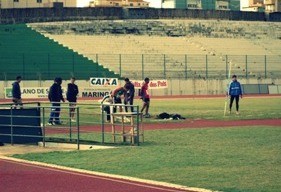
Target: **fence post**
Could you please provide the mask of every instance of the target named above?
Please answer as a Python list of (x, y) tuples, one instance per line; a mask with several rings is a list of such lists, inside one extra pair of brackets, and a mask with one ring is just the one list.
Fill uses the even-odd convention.
[(246, 61), (245, 71), (246, 75), (245, 73), (246, 76), (246, 79), (248, 79), (248, 56), (246, 54), (246, 59), (245, 57)]
[(42, 124), (43, 138), (43, 147), (47, 146), (46, 145), (45, 141), (46, 143), (45, 132), (45, 107), (42, 108), (42, 114), (43, 112), (42, 117)]
[(13, 132), (14, 134), (13, 121), (13, 107), (12, 105), (10, 112), (11, 110), (10, 114), (10, 118), (11, 124), (10, 123), (11, 127), (11, 145), (15, 144), (14, 143), (14, 139)]
[(23, 69), (23, 78), (27, 79), (25, 76), (25, 54), (23, 53), (22, 57), (22, 61), (23, 67), (22, 65)]
[(69, 138), (71, 142), (72, 140), (72, 111), (74, 113), (71, 108), (75, 106), (69, 105), (69, 109), (68, 107), (69, 112), (68, 116), (69, 124)]
[(265, 73), (264, 71), (265, 75), (265, 78), (267, 78), (267, 56), (265, 54), (264, 58), (264, 62), (265, 66), (264, 64)]
[(163, 63), (164, 61), (163, 66), (163, 78), (166, 79), (166, 56), (164, 53), (163, 58)]
[[(139, 128), (140, 130), (139, 122), (140, 124), (139, 113), (139, 106), (137, 106), (137, 143), (138, 147), (140, 144), (139, 139), (140, 141), (140, 131)], [(134, 133), (133, 136), (135, 139)], [(133, 128), (134, 130), (134, 127)]]
[(104, 106), (102, 103), (101, 109), (102, 107), (101, 114), (101, 127), (102, 135), (102, 139), (101, 143), (104, 144), (105, 137), (104, 133), (105, 135), (104, 128), (104, 122), (105, 124), (104, 119), (104, 114), (105, 116), (104, 111)]
[(122, 65), (121, 67), (122, 57), (120, 53), (119, 55), (119, 72), (120, 76), (122, 76), (121, 71), (122, 73)]
[(75, 56), (73, 52), (72, 57), (72, 72), (73, 74), (71, 75), (76, 76), (74, 74), (74, 70), (75, 60)]
[(225, 62), (226, 66), (226, 79), (230, 78), (228, 76), (228, 55), (225, 55), (225, 59), (226, 63)]
[(144, 79), (144, 54), (142, 54), (142, 79)]
[(97, 53), (96, 55), (96, 61), (98, 64), (98, 62), (99, 57)]
[(206, 79), (208, 79), (208, 55), (206, 55)]
[(48, 65), (47, 63), (48, 73), (48, 79), (50, 79), (50, 53), (48, 53), (47, 55), (48, 59), (47, 57)]
[(188, 76), (187, 73), (187, 55), (185, 53), (185, 78), (186, 80)]
[(77, 113), (76, 111), (76, 117), (77, 123), (76, 121), (77, 129), (77, 149), (80, 150), (80, 128), (79, 121), (80, 123), (79, 114), (79, 107), (77, 107), (76, 109)]

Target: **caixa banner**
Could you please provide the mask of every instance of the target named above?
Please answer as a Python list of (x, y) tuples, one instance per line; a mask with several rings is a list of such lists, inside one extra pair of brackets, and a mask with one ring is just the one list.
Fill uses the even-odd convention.
[(94, 78), (90, 78), (90, 85), (93, 86), (105, 87), (110, 86), (118, 86), (118, 78), (104, 78), (92, 77)]

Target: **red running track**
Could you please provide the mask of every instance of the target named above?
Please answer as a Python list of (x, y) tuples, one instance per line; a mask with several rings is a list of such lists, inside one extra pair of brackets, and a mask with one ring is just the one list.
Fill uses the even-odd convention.
[(65, 170), (40, 166), (35, 165), (26, 163), (16, 162), (8, 160), (0, 159), (0, 191), (3, 192), (48, 192), (46, 191), (55, 192), (116, 192), (161, 192), (165, 191), (170, 192), (174, 192), (187, 191), (185, 190), (179, 190), (177, 189), (159, 186), (130, 181), (120, 179), (110, 178), (94, 175), (81, 173)]
[[(266, 126), (270, 126), (281, 127), (281, 119), (268, 119), (246, 120), (231, 120), (227, 121), (219, 120), (211, 120), (202, 119), (198, 120), (194, 120), (174, 121), (172, 120), (163, 121), (160, 123), (145, 123), (143, 124), (144, 130), (154, 130), (175, 129), (180, 129), (201, 128), (213, 128), (226, 127), (255, 126), (259, 126), (263, 125)], [(83, 132), (100, 131), (102, 126), (98, 125), (94, 125), (92, 126), (81, 126), (80, 129)], [(105, 128), (106, 133), (111, 131), (111, 127), (108, 123), (105, 127)]]
[[(160, 123), (145, 123), (143, 124), (145, 132), (147, 130), (154, 130), (177, 129), (181, 129), (202, 128), (209, 128), (232, 127), (255, 126), (268, 126), (281, 127), (281, 119), (267, 119), (245, 120), (230, 120), (226, 121), (220, 120), (211, 120), (202, 119), (198, 120), (194, 120), (174, 121), (172, 120), (163, 121)], [(89, 125), (87, 126), (80, 126), (80, 131), (83, 132), (100, 132), (101, 130), (101, 125)], [(56, 127), (46, 127), (46, 134), (68, 133), (69, 129), (68, 128), (62, 129), (56, 129)], [(111, 125), (107, 124), (106, 124), (104, 128), (105, 128), (105, 132), (111, 132)], [(72, 130), (75, 132), (76, 130), (77, 129)]]

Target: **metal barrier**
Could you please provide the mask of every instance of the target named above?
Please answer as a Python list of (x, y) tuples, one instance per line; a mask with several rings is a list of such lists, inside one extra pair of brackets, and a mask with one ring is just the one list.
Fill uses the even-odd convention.
[[(77, 122), (75, 126), (64, 124), (53, 126), (47, 126), (47, 119), (45, 114), (55, 107), (48, 106), (44, 106), (40, 103), (23, 103), (23, 107), (15, 110), (13, 104), (0, 104), (0, 138), (1, 142), (15, 144), (37, 144), (42, 141), (44, 148), (47, 141), (54, 141), (59, 139), (64, 142), (77, 142), (77, 149), (80, 149), (80, 143), (79, 108), (75, 107), (76, 113)], [(63, 138), (61, 134), (57, 139), (57, 133), (68, 133), (68, 136), (64, 137)], [(69, 107), (60, 106), (59, 109), (65, 109), (69, 110)], [(75, 140), (72, 136), (74, 130), (77, 134)], [(54, 113), (59, 113), (58, 111)], [(36, 113), (33, 112), (36, 111)]]
[[(23, 103), (23, 107), (15, 110), (13, 104), (9, 103), (5, 104), (0, 104), (0, 142), (15, 144), (13, 143), (35, 143), (42, 142), (44, 147), (46, 142), (52, 142), (75, 143), (77, 144), (77, 149), (80, 149), (80, 144), (116, 144), (115, 140), (110, 139), (112, 135), (111, 131), (113, 124), (104, 120), (105, 116), (104, 108), (108, 105), (97, 103)], [(131, 135), (134, 137), (131, 143), (139, 145), (139, 139), (140, 135), (143, 136), (143, 132), (139, 133), (140, 127), (139, 129), (140, 119), (138, 115), (136, 119), (136, 123), (131, 126), (136, 127)], [(137, 106), (126, 105), (126, 107), (132, 107), (137, 111), (133, 114), (139, 114), (139, 107)], [(50, 118), (49, 113), (58, 114), (57, 119)], [(124, 117), (129, 115), (134, 116), (131, 114), (124, 114)], [(112, 107), (119, 107), (116, 105), (110, 105)], [(113, 112), (109, 115), (113, 118)], [(123, 104), (118, 106), (125, 107)], [(31, 113), (33, 109), (35, 112)], [(59, 105), (53, 105), (55, 104), (61, 104)]]
[[(144, 131), (142, 123), (142, 115), (143, 115), (139, 110), (139, 106), (135, 105), (115, 104), (102, 104), (102, 141), (104, 142), (105, 125), (110, 125), (111, 129), (111, 134), (113, 143), (116, 143), (116, 137), (119, 135), (122, 143), (130, 141), (129, 142), (134, 145), (137, 144), (139, 147), (140, 143), (140, 138), (142, 138), (142, 142), (144, 142)], [(128, 108), (129, 109), (130, 107), (131, 111), (129, 112)], [(106, 122), (105, 118), (107, 118)]]
[[(241, 78), (280, 78), (281, 76), (280, 63), (281, 55), (201, 55), (179, 54), (95, 54), (89, 53), (84, 56), (121, 75), (122, 77), (125, 73), (127, 77), (137, 79), (144, 79), (144, 77), (148, 76), (152, 78), (162, 78), (167, 79), (171, 78), (184, 79), (212, 79), (216, 78), (223, 79), (227, 79), (230, 70)], [(17, 66), (17, 70), (10, 70), (10, 68), (1, 68), (0, 73), (0, 80), (14, 80), (14, 77), (20, 74), (26, 79), (37, 80), (44, 80), (53, 79), (53, 77), (57, 75), (58, 71), (50, 70), (57, 68), (54, 66), (59, 66), (66, 69), (70, 68), (70, 71), (59, 71), (59, 74), (63, 77), (76, 76), (77, 78), (84, 79), (86, 75), (90, 72), (77, 67), (77, 59), (75, 54), (69, 54), (69, 59), (71, 62), (60, 62), (61, 55), (51, 54), (45, 54), (33, 55), (29, 54), (0, 56), (0, 63), (4, 63), (8, 66)], [(36, 64), (38, 59), (40, 57), (40, 64)], [(34, 66), (30, 66), (26, 63), (33, 63)], [(98, 71), (93, 71), (93, 73), (98, 73)], [(103, 76), (103, 74), (98, 75)]]

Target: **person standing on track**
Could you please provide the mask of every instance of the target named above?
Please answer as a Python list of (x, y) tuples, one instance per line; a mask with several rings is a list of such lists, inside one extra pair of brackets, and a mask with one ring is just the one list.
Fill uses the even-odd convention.
[(60, 77), (56, 77), (58, 78), (55, 78), (53, 85), (50, 87), (48, 96), (49, 100), (51, 103), (52, 104), (50, 116), (49, 120), (48, 125), (60, 125), (61, 123), (60, 118), (59, 120), (60, 114), (60, 101), (61, 101), (65, 102), (64, 97), (63, 99), (61, 84), (62, 84), (62, 80)]
[(150, 105), (150, 96), (148, 91), (148, 87), (149, 85), (150, 79), (146, 77), (144, 80), (144, 83), (142, 87), (141, 86), (141, 90), (140, 94), (141, 98), (143, 101), (143, 106), (141, 110), (141, 114), (145, 109), (145, 112), (144, 117), (146, 118), (150, 118), (150, 114), (148, 113)]
[[(125, 78), (124, 93), (124, 103), (125, 105), (130, 104), (128, 105), (133, 105), (134, 97), (135, 93), (135, 89), (134, 84), (128, 79), (130, 78)], [(131, 112), (134, 112), (134, 108), (132, 106), (131, 108)], [(128, 112), (128, 107), (125, 107), (125, 111)]]
[(21, 94), (20, 83), (22, 79), (21, 76), (17, 76), (16, 79), (16, 80), (12, 85), (12, 99), (14, 108), (16, 109), (19, 104), (20, 108), (22, 108), (22, 104), (23, 106), (22, 101)]
[(237, 76), (235, 75), (232, 76), (232, 81), (229, 86), (228, 93), (229, 98), (230, 96), (229, 113), (231, 113), (233, 102), (235, 98), (236, 104), (236, 113), (238, 116), (239, 112), (239, 96), (242, 100), (242, 90), (241, 85), (237, 80)]
[(75, 108), (77, 100), (77, 96), (79, 92), (78, 86), (75, 83), (75, 79), (76, 81), (75, 77), (71, 77), (70, 81), (71, 81), (68, 85), (67, 90), (67, 94), (66, 94), (68, 102), (69, 100), (70, 114), (70, 119), (72, 122), (76, 122), (74, 118), (75, 114)]

